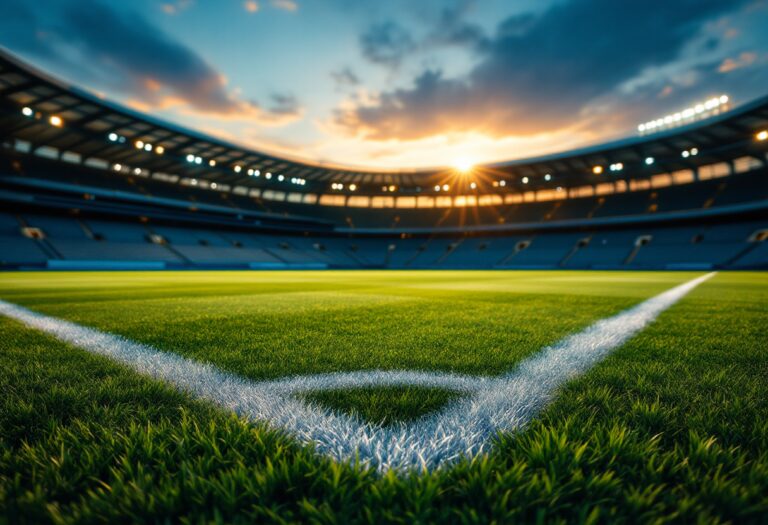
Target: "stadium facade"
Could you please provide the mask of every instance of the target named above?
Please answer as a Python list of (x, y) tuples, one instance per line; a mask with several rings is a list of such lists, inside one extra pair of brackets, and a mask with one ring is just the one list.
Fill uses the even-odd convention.
[(450, 169), (407, 171), (359, 170), (278, 158), (173, 125), (113, 104), (49, 77), (4, 52), (0, 53), (0, 130), (2, 134), (0, 169), (0, 267), (67, 269), (259, 268), (456, 268), (729, 269), (768, 268), (768, 97), (723, 112), (706, 120), (602, 145), (531, 159), (481, 166), (464, 173)]

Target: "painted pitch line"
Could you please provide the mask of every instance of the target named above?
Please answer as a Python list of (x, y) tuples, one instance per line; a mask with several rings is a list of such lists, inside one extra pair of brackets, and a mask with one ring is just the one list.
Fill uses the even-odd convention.
[[(225, 372), (212, 365), (198, 362), (117, 336), (29, 310), (0, 300), (0, 313), (87, 351), (113, 359), (145, 375), (165, 381), (194, 396), (214, 403), (252, 421), (263, 421), (288, 432), (299, 440), (338, 460), (360, 459), (381, 469), (434, 468), (462, 457), (471, 457), (486, 450), (491, 439), (498, 431), (518, 429), (536, 415), (568, 380), (585, 372), (652, 322), (655, 318), (715, 273), (710, 273), (675, 287), (614, 316), (602, 320), (523, 361), (507, 375), (495, 378), (412, 371), (368, 371), (295, 377), (274, 381), (254, 381)], [(440, 411), (410, 423), (384, 427), (300, 401), (295, 394), (306, 391), (382, 385), (415, 385), (458, 390), (469, 394), (468, 398), (451, 403)]]

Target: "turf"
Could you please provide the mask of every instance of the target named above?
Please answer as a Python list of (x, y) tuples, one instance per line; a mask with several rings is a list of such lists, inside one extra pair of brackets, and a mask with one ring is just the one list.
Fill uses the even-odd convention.
[[(135, 522), (186, 521), (360, 523), (465, 522), (716, 522), (765, 523), (768, 509), (768, 359), (764, 335), (768, 326), (768, 279), (757, 273), (722, 273), (687, 296), (608, 359), (564, 388), (550, 407), (521, 432), (501, 435), (490, 454), (434, 472), (384, 476), (360, 465), (337, 464), (268, 429), (246, 423), (103, 359), (64, 345), (7, 319), (0, 321), (0, 507), (6, 523)], [(255, 378), (370, 368), (445, 370), (496, 375), (551, 342), (692, 277), (685, 273), (469, 272), (186, 273), (0, 274), (0, 298), (123, 335)], [(360, 415), (380, 419), (418, 416), (423, 393), (393, 390), (341, 395), (328, 403), (353, 412), (389, 398), (400, 407), (393, 417), (383, 409)]]
[(367, 421), (383, 425), (389, 425), (400, 422), (408, 422), (435, 411), (441, 408), (448, 403), (463, 397), (462, 393), (438, 388), (428, 388), (413, 386), (404, 387), (376, 387), (341, 389), (308, 392), (301, 397), (307, 401), (313, 403), (359, 417)]

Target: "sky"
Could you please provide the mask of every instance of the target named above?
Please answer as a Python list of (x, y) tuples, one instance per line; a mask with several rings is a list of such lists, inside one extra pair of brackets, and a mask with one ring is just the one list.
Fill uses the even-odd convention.
[(77, 86), (137, 110), (268, 153), (312, 161), (380, 169), (420, 168), (451, 165), (459, 159), (480, 163), (524, 158), (633, 135), (638, 124), (725, 93), (736, 106), (768, 93), (768, 0), (111, 0), (0, 0), (0, 45), (35, 66)]

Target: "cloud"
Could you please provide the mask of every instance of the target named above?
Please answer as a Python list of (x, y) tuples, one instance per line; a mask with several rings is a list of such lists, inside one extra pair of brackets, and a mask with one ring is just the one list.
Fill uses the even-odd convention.
[(177, 14), (185, 10), (191, 6), (194, 0), (177, 0), (173, 2), (168, 2), (161, 4), (161, 8), (163, 11), (165, 13), (172, 16)]
[(298, 11), (299, 7), (297, 2), (293, 0), (272, 0), (271, 3), (272, 6), (278, 9), (290, 12), (294, 12)]
[(414, 50), (416, 46), (409, 32), (393, 20), (371, 25), (360, 37), (360, 44), (363, 55), (366, 59), (373, 63), (390, 67), (398, 67), (406, 55)]
[(445, 46), (463, 46), (473, 48), (482, 48), (487, 42), (487, 38), (480, 26), (468, 22), (464, 19), (472, 7), (476, 4), (476, 0), (461, 0), (441, 9), (433, 24), (433, 28), (420, 47), (429, 48)]
[[(11, 44), (60, 65), (66, 64), (90, 83), (105, 85), (125, 93), (136, 103), (151, 108), (182, 107), (185, 112), (198, 113), (232, 119), (252, 120), (271, 125), (281, 124), (295, 119), (301, 114), (296, 99), (274, 99), (272, 107), (263, 108), (256, 102), (242, 99), (227, 89), (225, 77), (192, 49), (175, 40), (136, 12), (115, 12), (106, 4), (93, 0), (61, 4), (54, 23), (36, 15), (29, 10), (19, 12), (13, 20), (3, 16), (0, 22), (0, 30), (5, 29), (4, 22), (14, 27)], [(19, 28), (18, 23), (20, 16), (29, 25)]]
[(397, 68), (407, 57), (439, 48), (452, 46), (474, 48), (480, 48), (486, 44), (487, 40), (484, 32), (480, 26), (468, 22), (464, 19), (478, 0), (451, 0), (448, 5), (437, 9), (428, 4), (417, 4), (420, 15), (420, 25), (426, 25), (427, 29), (414, 38), (409, 30), (393, 20), (371, 24), (360, 36), (359, 41), (362, 55), (370, 62), (392, 68)]
[(258, 12), (260, 7), (258, 3), (254, 0), (248, 0), (242, 3), (245, 10), (249, 13), (254, 13)]
[(272, 115), (294, 116), (299, 114), (301, 110), (300, 104), (294, 95), (285, 93), (273, 93), (270, 98), (271, 103), (268, 108), (268, 110)]
[[(377, 140), (396, 138), (416, 139), (435, 134), (472, 130), (495, 136), (535, 133), (564, 126), (579, 117), (591, 101), (608, 94), (645, 69), (673, 62), (708, 21), (743, 4), (746, 0), (723, 2), (719, 0), (630, 0), (619, 2), (612, 0), (573, 0), (555, 4), (543, 11), (513, 16), (500, 23), (495, 35), (476, 44), (478, 63), (470, 73), (461, 78), (445, 78), (439, 70), (426, 70), (415, 78), (412, 85), (382, 93), (372, 102), (336, 110), (335, 122), (348, 132)], [(390, 27), (379, 27), (367, 35), (365, 53), (370, 60), (396, 64), (413, 45), (405, 46), (406, 38), (394, 38), (398, 31)]]
[(719, 73), (728, 73), (754, 64), (758, 58), (757, 52), (742, 52), (735, 58), (727, 57), (720, 65), (718, 69)]
[(346, 67), (339, 70), (331, 72), (331, 76), (338, 88), (352, 87), (360, 85), (360, 80), (356, 73), (350, 67)]

